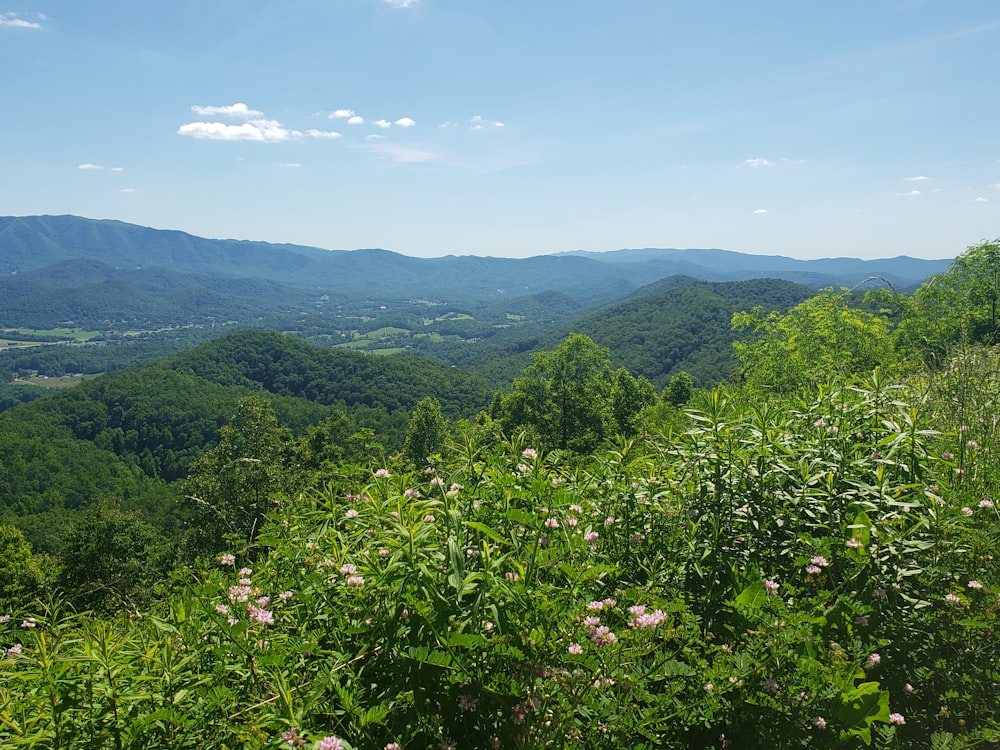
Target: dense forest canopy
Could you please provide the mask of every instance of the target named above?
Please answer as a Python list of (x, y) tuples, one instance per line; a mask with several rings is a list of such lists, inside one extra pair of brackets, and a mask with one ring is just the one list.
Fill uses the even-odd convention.
[[(520, 360), (520, 372), (499, 390), (462, 369), (411, 357), (382, 357), (316, 346), (284, 333), (244, 330), (14, 406), (0, 415), (0, 743), (14, 747), (118, 748), (347, 747), (995, 747), (1000, 740), (997, 702), (1000, 613), (1000, 467), (998, 319), (999, 241), (978, 244), (910, 294), (891, 287), (860, 292), (837, 287), (813, 295), (791, 285), (667, 283), (621, 303), (621, 315), (641, 313), (645, 331), (603, 318)], [(717, 385), (675, 366), (653, 378), (618, 352), (636, 352), (677, 321), (657, 318), (654, 300), (670, 298), (734, 352), (733, 378)], [(633, 340), (624, 348), (601, 343), (600, 336)], [(761, 287), (777, 294), (760, 305)]]

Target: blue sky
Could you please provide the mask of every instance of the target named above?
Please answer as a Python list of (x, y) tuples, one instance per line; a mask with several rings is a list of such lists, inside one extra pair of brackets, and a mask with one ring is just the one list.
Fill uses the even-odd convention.
[(710, 247), (798, 257), (952, 257), (969, 245), (1000, 236), (1000, 4), (994, 0), (772, 0), (329, 0), (261, 1), (0, 0), (0, 215), (75, 214), (181, 230), (208, 237), (266, 240), (344, 249), (381, 247), (416, 256), (471, 254), (519, 257), (577, 249), (606, 250), (628, 247)]

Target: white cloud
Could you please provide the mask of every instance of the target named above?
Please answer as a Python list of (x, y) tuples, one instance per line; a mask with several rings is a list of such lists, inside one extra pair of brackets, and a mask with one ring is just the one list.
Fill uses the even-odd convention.
[(908, 192), (904, 192), (896, 193), (897, 196), (904, 196), (908, 197), (913, 196), (911, 197), (919, 196), (922, 194), (920, 190), (915, 189)]
[(288, 168), (301, 168), (303, 164), (296, 162), (292, 162), (288, 163), (283, 163), (278, 166)]
[(365, 136), (366, 140), (384, 140), (385, 136), (377, 134), (370, 134)]
[(384, 119), (380, 119), (373, 122), (373, 124), (381, 128), (391, 128), (392, 123)]
[(82, 163), (84, 164), (79, 164), (77, 168), (81, 170), (103, 170), (103, 166), (91, 163)]
[(300, 132), (286, 128), (276, 121), (260, 119), (236, 125), (232, 125), (216, 122), (194, 122), (181, 125), (176, 133), (180, 135), (192, 137), (198, 139), (232, 141), (248, 141), (277, 143), (301, 136)]
[(111, 171), (114, 172), (124, 172), (125, 168), (121, 166), (114, 166), (116, 167), (111, 167)]
[(417, 123), (411, 118), (407, 117), (403, 117), (396, 120), (395, 123), (398, 126), (404, 128), (408, 128), (413, 126)]
[(1000, 189), (1000, 183), (996, 183), (991, 186), (996, 189)]
[(752, 159), (747, 159), (743, 162), (744, 166), (755, 167), (753, 168), (762, 167), (774, 167), (775, 163), (763, 158), (750, 158)]
[(444, 129), (457, 127), (458, 123), (451, 121), (447, 121), (440, 124), (436, 127)]
[(139, 192), (134, 188), (122, 188), (120, 189), (116, 189), (116, 191), (114, 192), (126, 194)]
[(363, 124), (365, 121), (363, 117), (357, 115), (353, 115), (348, 118), (347, 122), (351, 125), (356, 125)]
[(761, 208), (759, 208), (753, 211), (754, 216), (755, 215), (763, 215), (768, 213), (767, 209)]
[(338, 139), (342, 137), (340, 133), (336, 131), (325, 131), (314, 129), (305, 130), (305, 135), (310, 138), (327, 139)]
[(419, 0), (384, 0), (386, 3), (394, 8), (408, 8), (415, 7), (419, 4)]
[(347, 119), (355, 116), (356, 113), (352, 110), (348, 109), (337, 109), (329, 115), (329, 119)]
[(423, 163), (435, 160), (437, 156), (435, 152), (423, 146), (417, 145), (404, 145), (375, 143), (364, 147), (370, 152), (387, 157), (398, 163)]
[(926, 181), (930, 179), (929, 177), (922, 175), (917, 175), (919, 176), (910, 177), (906, 180), (915, 182), (920, 181)]
[[(31, 21), (27, 20), (17, 13), (0, 13), (0, 28), (13, 28), (36, 29), (41, 29), (42, 25), (36, 21)], [(44, 20), (44, 16), (40, 14), (37, 17)]]
[(988, 198), (982, 197), (977, 197), (974, 202), (981, 203), (989, 202)]
[(241, 118), (245, 119), (262, 117), (263, 113), (256, 110), (251, 110), (245, 103), (239, 102), (231, 105), (215, 106), (205, 106), (193, 105), (191, 108), (195, 113), (204, 116), (220, 116)]

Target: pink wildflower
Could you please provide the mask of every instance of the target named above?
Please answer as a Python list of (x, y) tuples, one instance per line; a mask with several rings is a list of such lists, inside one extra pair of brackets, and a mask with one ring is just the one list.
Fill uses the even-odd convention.
[(430, 481), (430, 485), (434, 487), (443, 487), (445, 483), (444, 479), (440, 477), (433, 477)]
[(780, 585), (775, 581), (771, 580), (767, 580), (765, 583), (766, 594), (769, 596), (775, 596), (779, 593)]
[(903, 715), (899, 713), (894, 712), (889, 714), (889, 720), (891, 724), (896, 725), (902, 725), (906, 723)]
[(249, 567), (244, 567), (239, 570), (239, 577), (250, 577), (253, 572)]
[(273, 625), (275, 621), (272, 612), (263, 608), (250, 605), (248, 607), (248, 616), (253, 621), (265, 625)]
[(952, 604), (959, 604), (962, 600), (956, 595), (951, 593), (947, 593), (944, 597), (946, 601)]
[(994, 507), (994, 503), (988, 499), (982, 499), (978, 504), (979, 507), (984, 508), (990, 508)]
[(380, 479), (390, 478), (390, 472), (384, 468), (380, 468), (374, 472), (374, 477)]
[(589, 543), (593, 543), (599, 540), (599, 536), (598, 532), (594, 531), (589, 531), (584, 536), (584, 540)]
[(553, 517), (546, 518), (545, 525), (546, 527), (556, 529), (554, 528), (559, 528), (560, 525), (557, 519)]
[(818, 729), (824, 729), (827, 727), (827, 723), (825, 719), (821, 716), (816, 716), (812, 721), (813, 726)]
[(602, 647), (616, 642), (618, 639), (615, 633), (607, 626), (599, 626), (592, 629), (589, 634), (590, 638), (595, 645)]
[(359, 511), (354, 508), (349, 508), (345, 513), (345, 517), (349, 519), (357, 517), (359, 515)]
[(977, 580), (970, 580), (967, 585), (969, 589), (982, 589), (982, 584)]
[(451, 492), (457, 492), (463, 489), (463, 485), (462, 485), (458, 483), (452, 483), (449, 488), (450, 493)]
[(221, 556), (220, 560), (220, 564), (224, 566), (235, 566), (235, 556), (230, 553), (226, 553)]
[(861, 549), (862, 545), (861, 541), (852, 537), (851, 539), (846, 540), (845, 545), (848, 549)]
[(341, 566), (339, 570), (342, 575), (349, 575), (354, 574), (358, 571), (355, 565), (348, 563), (346, 563)]
[(217, 604), (215, 607), (215, 612), (220, 615), (229, 615), (229, 609), (227, 605), (223, 604)]
[(873, 653), (868, 656), (866, 663), (866, 668), (872, 668), (879, 665), (881, 658), (878, 653)]
[(532, 448), (527, 448), (522, 451), (522, 455), (524, 458), (533, 459), (537, 458), (537, 451)]
[(34, 618), (29, 617), (22, 621), (20, 625), (21, 629), (28, 629), (35, 628), (37, 624)]
[(392, 742), (387, 744), (384, 748), (384, 750), (402, 750), (401, 745), (395, 742)]
[(409, 488), (403, 492), (406, 499), (414, 499), (419, 497), (420, 493), (418, 489), (414, 488)]
[(362, 576), (358, 575), (352, 575), (347, 578), (345, 582), (348, 586), (357, 587), (364, 586), (365, 580)]
[(574, 642), (569, 645), (568, 650), (569, 654), (577, 655), (581, 654), (583, 651), (582, 647), (578, 643)]
[(293, 597), (293, 591), (287, 590), (279, 593), (278, 597), (280, 601), (285, 601)]
[(341, 740), (334, 736), (327, 736), (318, 741), (315, 747), (315, 750), (344, 750), (344, 746)]

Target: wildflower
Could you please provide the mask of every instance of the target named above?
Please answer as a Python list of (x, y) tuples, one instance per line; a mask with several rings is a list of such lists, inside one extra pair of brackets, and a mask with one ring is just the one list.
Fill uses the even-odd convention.
[(265, 625), (273, 625), (275, 621), (272, 612), (263, 608), (250, 605), (248, 607), (248, 617), (253, 621)]
[(481, 554), (478, 549), (471, 548), (466, 550), (466, 556), (472, 558), (478, 558)]
[(8, 649), (6, 650), (5, 654), (9, 656), (15, 656), (22, 653), (23, 649), (22, 645), (18, 643), (13, 645)]
[(436, 519), (434, 515), (432, 514), (428, 514), (423, 517), (423, 522), (428, 523), (434, 523)]
[(880, 664), (881, 658), (878, 653), (873, 653), (868, 656), (866, 663), (866, 668), (872, 668)]
[(301, 746), (305, 744), (306, 740), (298, 735), (298, 731), (295, 727), (285, 732), (281, 733), (281, 737), (288, 745), (293, 747), (297, 745)]
[(527, 448), (522, 451), (522, 457), (529, 459), (533, 459), (537, 458), (537, 451), (532, 448)]
[(815, 427), (825, 427), (827, 423), (826, 422), (823, 418), (816, 419), (813, 423)]
[(220, 615), (229, 615), (229, 609), (227, 605), (223, 604), (217, 604), (215, 607), (215, 612)]
[(592, 601), (588, 603), (587, 608), (589, 610), (595, 611), (599, 611), (603, 609), (604, 605), (603, 601)]
[(947, 593), (944, 597), (946, 601), (952, 604), (958, 604), (961, 602), (960, 598), (956, 595), (951, 593)]
[(345, 582), (348, 586), (357, 587), (364, 586), (365, 580), (362, 576), (358, 575), (352, 575), (347, 578)]
[(445, 483), (441, 477), (433, 477), (430, 481), (430, 485), (434, 487), (443, 487)]
[(903, 715), (899, 713), (894, 712), (889, 714), (889, 720), (891, 724), (897, 725), (902, 725), (906, 723)]
[(984, 508), (990, 508), (994, 507), (994, 503), (988, 499), (982, 499), (978, 504), (979, 507)]
[(221, 556), (220, 560), (220, 564), (224, 566), (235, 566), (235, 556), (230, 553), (226, 553)]
[(968, 516), (972, 516), (975, 512), (969, 507), (966, 506), (961, 509), (964, 515)]
[(630, 626), (634, 628), (647, 628), (651, 629), (655, 628), (665, 620), (665, 613), (661, 610), (657, 609), (652, 612), (642, 612), (637, 614), (630, 622)]
[(590, 631), (589, 636), (594, 644), (600, 647), (615, 643), (618, 639), (615, 633), (607, 626), (599, 626), (594, 628)]
[(845, 541), (845, 546), (849, 549), (861, 549), (862, 545), (861, 541), (854, 538), (852, 538)]
[(457, 492), (463, 489), (463, 485), (456, 483), (452, 483), (449, 488), (450, 493), (451, 492)]
[(348, 563), (346, 563), (341, 566), (339, 570), (342, 575), (349, 575), (354, 574), (358, 571), (355, 565)]
[(612, 516), (608, 516), (604, 521), (604, 525), (607, 526), (605, 527), (610, 526), (617, 522), (616, 521), (617, 519)]
[(553, 517), (546, 518), (545, 525), (546, 527), (556, 529), (554, 528), (559, 528), (560, 525), (557, 519)]
[(525, 474), (531, 473), (532, 469), (526, 464), (522, 463), (517, 466), (518, 473)]
[(37, 624), (34, 618), (29, 617), (22, 621), (20, 625), (21, 629), (28, 629), (35, 628)]
[(442, 741), (439, 745), (440, 750), (457, 750), (457, 746), (455, 742), (449, 738)]
[(954, 454), (950, 452), (947, 451), (942, 453), (942, 458), (945, 460), (951, 460), (954, 458)]
[(595, 627), (600, 624), (600, 618), (595, 616), (589, 616), (584, 619), (584, 625), (590, 628)]
[(231, 617), (227, 619), (227, 624), (232, 627), (236, 625), (240, 622), (237, 618)]
[(581, 654), (583, 651), (582, 647), (578, 643), (574, 642), (569, 645), (568, 650), (569, 654), (577, 655)]
[(493, 737), (490, 741), (491, 750), (500, 750), (501, 746), (501, 740), (497, 737)]
[(614, 607), (617, 603), (615, 599), (610, 597), (608, 597), (602, 600), (602, 604), (606, 607)]
[(358, 510), (354, 508), (349, 508), (345, 513), (345, 518), (351, 519), (357, 517), (359, 514)]
[(775, 695), (778, 692), (779, 688), (778, 682), (775, 680), (770, 678), (765, 680), (763, 684), (763, 690), (771, 695)]
[(809, 565), (806, 569), (807, 574), (814, 575), (820, 574), (823, 570), (821, 568), (815, 565)]
[(598, 541), (600, 535), (595, 531), (589, 531), (584, 536), (584, 540), (589, 543), (592, 543)]
[(260, 596), (256, 601), (257, 606), (263, 608), (267, 607), (270, 603), (270, 596)]
[(344, 746), (341, 740), (334, 736), (326, 736), (317, 742), (314, 750), (344, 750)]
[(406, 499), (414, 499), (419, 497), (420, 493), (418, 489), (414, 488), (409, 488), (403, 492)]
[(2, 614), (4, 615), (0, 615), (0, 623), (4, 623), (8, 622), (12, 619), (10, 614)]
[(374, 477), (378, 479), (385, 479), (391, 476), (389, 471), (384, 468), (379, 468), (374, 473)]
[(829, 563), (824, 556), (814, 556), (811, 560), (811, 564), (822, 568), (827, 567)]
[(703, 687), (703, 688), (706, 692), (710, 692), (714, 690), (714, 684), (711, 682), (707, 682)]
[(554, 487), (558, 486), (564, 483), (565, 479), (561, 477), (555, 476), (557, 477), (552, 477), (551, 481), (551, 485)]
[(912, 694), (915, 690), (913, 686), (910, 683), (906, 683), (903, 688), (904, 692), (908, 694)]
[(582, 509), (583, 510), (581, 506), (577, 504), (572, 504), (568, 507), (570, 511), (576, 513), (582, 513)]
[(293, 597), (293, 592), (289, 590), (280, 592), (278, 596), (280, 601), (285, 601)]
[(459, 699), (459, 708), (464, 711), (474, 709), (478, 701), (475, 697), (467, 694), (462, 694)]
[(384, 750), (402, 750), (401, 745), (395, 742), (387, 744), (384, 748)]
[(825, 719), (821, 716), (815, 716), (812, 721), (812, 725), (816, 728), (821, 730), (827, 728), (827, 723)]
[(773, 580), (765, 580), (765, 586), (766, 592), (768, 596), (775, 596), (779, 593), (780, 584)]
[(970, 449), (974, 449), (978, 447), (978, 443), (974, 440), (970, 440), (966, 442), (966, 447)]
[(565, 523), (570, 528), (575, 528), (578, 524), (577, 518), (571, 516), (566, 518)]
[(969, 589), (982, 589), (982, 584), (977, 580), (970, 580), (967, 585)]
[(517, 582), (520, 578), (519, 574), (514, 571), (507, 571), (506, 576), (507, 580), (511, 582)]
[(873, 596), (878, 599), (883, 600), (887, 599), (887, 594), (884, 588), (876, 587), (873, 591)]

